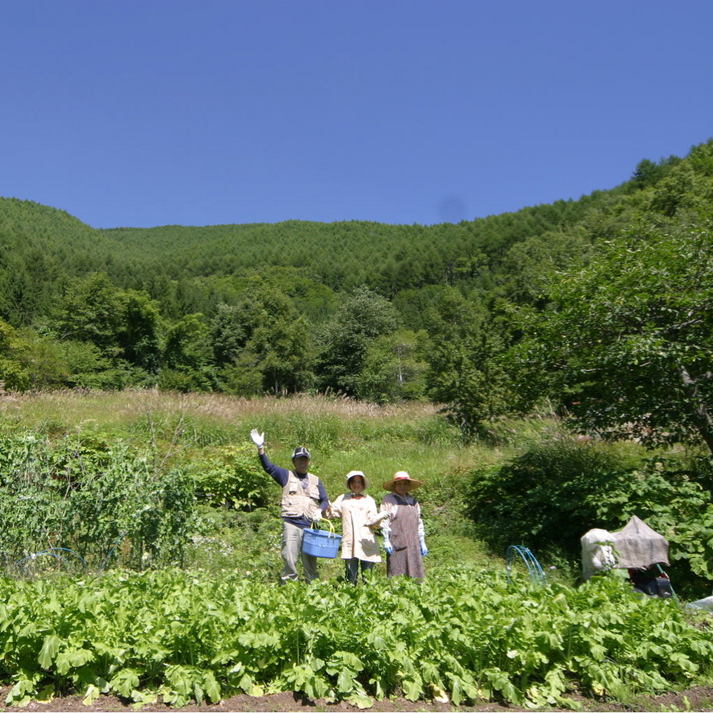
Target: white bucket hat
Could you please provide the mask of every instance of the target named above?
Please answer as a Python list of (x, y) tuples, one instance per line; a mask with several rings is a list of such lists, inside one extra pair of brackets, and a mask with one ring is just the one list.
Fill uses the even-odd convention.
[(358, 470), (353, 470), (346, 474), (346, 484), (349, 489), (349, 483), (350, 479), (357, 476), (361, 476), (364, 481), (364, 489), (368, 488), (368, 483), (367, 479), (365, 475), (362, 471)]

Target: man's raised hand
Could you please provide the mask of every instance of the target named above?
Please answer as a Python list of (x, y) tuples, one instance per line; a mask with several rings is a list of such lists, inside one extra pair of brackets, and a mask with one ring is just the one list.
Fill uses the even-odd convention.
[(260, 434), (257, 429), (252, 429), (250, 433), (250, 437), (254, 443), (259, 449), (264, 447), (265, 440), (264, 436), (264, 432)]

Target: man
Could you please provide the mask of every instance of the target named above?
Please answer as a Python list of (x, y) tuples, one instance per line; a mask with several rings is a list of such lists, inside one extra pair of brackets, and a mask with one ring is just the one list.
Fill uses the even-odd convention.
[(293, 470), (282, 468), (273, 464), (268, 458), (264, 448), (264, 434), (252, 429), (251, 438), (257, 447), (262, 467), (282, 488), (281, 514), (283, 521), (282, 549), (281, 553), (284, 565), (280, 582), (284, 582), (298, 579), (297, 562), (300, 555), (302, 560), (304, 575), (307, 581), (317, 578), (317, 558), (304, 552), (302, 548), (304, 531), (320, 518), (329, 507), (329, 500), (325, 489), (320, 479), (309, 471), (310, 453), (305, 447), (299, 446), (294, 449), (292, 456)]

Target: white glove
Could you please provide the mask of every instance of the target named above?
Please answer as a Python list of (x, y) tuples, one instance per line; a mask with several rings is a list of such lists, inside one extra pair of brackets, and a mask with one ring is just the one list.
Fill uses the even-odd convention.
[(250, 435), (251, 439), (258, 448), (264, 447), (265, 440), (264, 436), (264, 432), (260, 434), (257, 429), (252, 429)]
[(425, 537), (423, 532), (422, 532), (420, 533), (419, 534), (419, 544), (422, 556), (426, 556), (427, 555), (429, 551), (426, 545), (425, 541)]
[(381, 511), (381, 512), (367, 520), (366, 523), (367, 527), (375, 528), (380, 525), (381, 522), (389, 517), (389, 513), (385, 511)]

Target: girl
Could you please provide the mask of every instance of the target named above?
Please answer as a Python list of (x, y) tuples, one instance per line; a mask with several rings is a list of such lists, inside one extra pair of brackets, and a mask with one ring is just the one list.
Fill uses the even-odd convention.
[(381, 560), (374, 533), (370, 528), (376, 526), (387, 514), (378, 515), (375, 500), (370, 496), (365, 494), (367, 483), (366, 477), (362, 471), (352, 470), (346, 476), (346, 484), (349, 492), (338, 497), (331, 505), (331, 515), (342, 518), (342, 552), (341, 557), (345, 562), (345, 577), (350, 582), (356, 584), (360, 567), (363, 574)]

